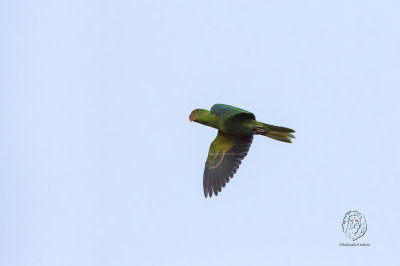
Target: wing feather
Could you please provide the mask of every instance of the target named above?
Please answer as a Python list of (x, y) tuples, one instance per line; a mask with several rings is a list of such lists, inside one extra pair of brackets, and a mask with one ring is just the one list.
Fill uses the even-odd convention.
[(220, 131), (219, 131), (217, 136), (211, 145), (205, 165), (203, 180), (204, 197), (212, 197), (213, 194), (217, 195), (226, 185), (234, 175), (239, 167), (243, 158), (247, 155), (253, 139), (253, 135), (243, 136), (230, 135)]
[(216, 104), (211, 107), (210, 113), (217, 115), (222, 118), (227, 119), (228, 119), (234, 116), (239, 118), (246, 119), (255, 119), (255, 115), (252, 113), (243, 109), (228, 105), (222, 104)]

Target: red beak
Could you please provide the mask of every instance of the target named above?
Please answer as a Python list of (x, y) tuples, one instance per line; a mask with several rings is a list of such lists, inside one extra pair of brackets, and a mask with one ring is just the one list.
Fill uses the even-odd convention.
[(191, 122), (195, 120), (195, 118), (193, 114), (191, 113), (189, 117), (189, 119)]

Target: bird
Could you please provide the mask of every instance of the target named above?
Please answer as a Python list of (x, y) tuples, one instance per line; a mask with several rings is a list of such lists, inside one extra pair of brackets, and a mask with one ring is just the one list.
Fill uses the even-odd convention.
[(204, 169), (203, 180), (203, 188), (205, 198), (218, 195), (234, 175), (238, 169), (241, 162), (247, 154), (252, 143), (254, 135), (262, 135), (280, 141), (288, 143), (292, 143), (292, 138), (295, 138), (293, 129), (267, 124), (257, 121), (254, 114), (243, 109), (225, 104), (214, 104), (209, 111), (204, 109), (196, 109), (191, 112), (189, 118), (190, 122), (195, 122), (218, 129), (218, 134), (210, 146)]

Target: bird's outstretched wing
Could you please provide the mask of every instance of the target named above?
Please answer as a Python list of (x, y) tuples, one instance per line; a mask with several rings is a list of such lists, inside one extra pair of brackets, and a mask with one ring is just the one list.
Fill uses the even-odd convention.
[(247, 155), (253, 139), (253, 135), (243, 136), (238, 136), (227, 134), (221, 131), (219, 131), (217, 136), (211, 144), (205, 166), (203, 180), (204, 195), (212, 197), (213, 193), (217, 196), (221, 189), (226, 185), (236, 172), (243, 158)]
[(250, 112), (233, 106), (222, 104), (214, 104), (211, 108), (210, 112), (224, 119), (228, 119), (235, 116), (235, 117), (239, 116), (241, 118), (249, 119), (253, 120), (255, 119), (255, 115), (254, 114)]

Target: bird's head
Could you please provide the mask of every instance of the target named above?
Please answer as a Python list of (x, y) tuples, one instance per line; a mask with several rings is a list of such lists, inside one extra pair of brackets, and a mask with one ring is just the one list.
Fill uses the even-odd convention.
[(191, 122), (193, 121), (201, 123), (201, 122), (205, 120), (207, 116), (210, 112), (208, 110), (200, 109), (196, 109), (192, 111), (189, 117), (189, 119)]

